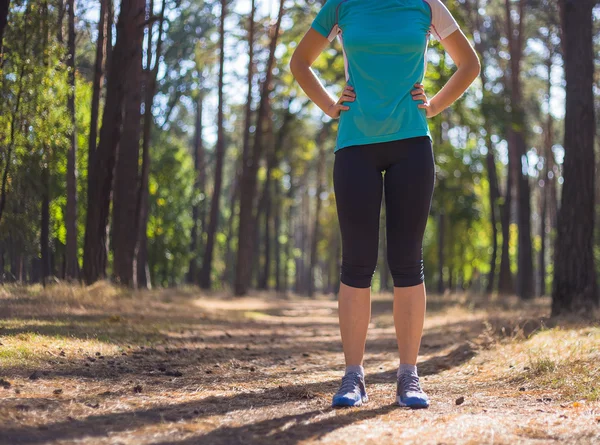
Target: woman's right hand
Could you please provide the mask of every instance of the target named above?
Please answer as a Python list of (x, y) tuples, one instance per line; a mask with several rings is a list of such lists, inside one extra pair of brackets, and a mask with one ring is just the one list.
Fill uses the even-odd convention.
[(347, 105), (343, 105), (344, 102), (353, 102), (357, 95), (353, 92), (354, 88), (347, 84), (343, 91), (341, 96), (336, 103), (331, 104), (328, 108), (326, 112), (327, 115), (332, 118), (335, 119), (339, 118), (341, 111), (349, 110), (349, 107)]

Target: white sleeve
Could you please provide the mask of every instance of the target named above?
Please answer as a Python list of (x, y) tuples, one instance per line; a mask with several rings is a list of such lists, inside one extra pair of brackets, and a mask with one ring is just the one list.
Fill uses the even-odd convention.
[(439, 41), (443, 40), (455, 31), (459, 29), (459, 26), (450, 12), (442, 2), (441, 0), (424, 0), (430, 6), (432, 18), (430, 32)]

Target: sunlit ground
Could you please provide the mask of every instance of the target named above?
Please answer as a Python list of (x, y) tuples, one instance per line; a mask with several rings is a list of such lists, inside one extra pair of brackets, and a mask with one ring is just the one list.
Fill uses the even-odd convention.
[(194, 288), (136, 293), (101, 283), (87, 288), (56, 285), (44, 290), (39, 287), (0, 287), (0, 443), (177, 444), (432, 443), (598, 443), (600, 439), (600, 323), (549, 318), (549, 299), (538, 299), (525, 304), (513, 298), (490, 300), (468, 295), (430, 296), (419, 369), (433, 405), (428, 410), (412, 411), (394, 406), (396, 354), (390, 295), (375, 295), (365, 363), (370, 401), (361, 408), (331, 410), (330, 397), (337, 388), (343, 367), (335, 301), (331, 295), (311, 299), (254, 293), (242, 300), (219, 294), (204, 295)]

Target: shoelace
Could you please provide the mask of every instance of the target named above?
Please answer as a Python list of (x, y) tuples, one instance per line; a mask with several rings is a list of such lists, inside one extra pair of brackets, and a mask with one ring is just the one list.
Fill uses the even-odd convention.
[(400, 373), (399, 379), (400, 385), (404, 393), (411, 392), (421, 392), (422, 390), (420, 385), (418, 376), (415, 374), (406, 372)]
[(360, 374), (354, 372), (350, 372), (342, 377), (342, 383), (338, 392), (342, 393), (353, 392), (359, 386), (361, 379)]

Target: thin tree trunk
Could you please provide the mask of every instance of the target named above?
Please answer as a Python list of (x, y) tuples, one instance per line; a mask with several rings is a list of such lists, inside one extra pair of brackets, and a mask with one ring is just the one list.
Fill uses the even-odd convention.
[[(387, 292), (391, 291), (390, 286), (390, 274), (389, 267), (387, 261), (388, 256), (387, 241), (387, 210), (384, 204), (382, 210), (382, 217), (380, 223), (381, 245), (380, 277), (380, 288), (382, 292)], [(337, 243), (337, 236), (336, 241)]]
[[(496, 273), (496, 267), (498, 251), (498, 201), (500, 196), (495, 156), (495, 150), (492, 140), (491, 117), (487, 114), (487, 109), (482, 105), (481, 112), (484, 118), (484, 126), (486, 134), (486, 145), (487, 149), (486, 162), (486, 167), (488, 175), (490, 210), (490, 223), (492, 230), (492, 253), (490, 259), (490, 270), (488, 277), (486, 291), (488, 295), (492, 293), (495, 287)], [(483, 104), (486, 98), (489, 94), (486, 88), (487, 84), (487, 76), (485, 68), (485, 59), (487, 48), (483, 38), (481, 37), (475, 41), (475, 48), (479, 52), (482, 63), (481, 75), (482, 85), (482, 90), (484, 97)], [(479, 13), (480, 5), (480, 0), (476, 0), (474, 9), (468, 3), (470, 15), (477, 31), (483, 36), (485, 32), (482, 26), (481, 14)]]
[(93, 159), (97, 144), (98, 132), (98, 123), (100, 99), (104, 77), (108, 48), (111, 44), (108, 38), (112, 24), (111, 15), (112, 5), (112, 0), (100, 0), (100, 15), (98, 27), (98, 35), (96, 47), (96, 56), (94, 68), (94, 76), (92, 90), (91, 115), (88, 146), (88, 192), (92, 187), (90, 170), (94, 164)]
[[(47, 165), (42, 168), (41, 180), (42, 178), (41, 201), (41, 216), (40, 220), (41, 226), (40, 236), (41, 256), (42, 267), (41, 268), (43, 285), (45, 286), (47, 279), (50, 275), (50, 258), (49, 237), (50, 213), (49, 209), (50, 203), (49, 189), (50, 185), (48, 165)], [(46, 156), (48, 156), (47, 152), (48, 148), (46, 147)]]
[(219, 218), (219, 207), (222, 184), (223, 165), (225, 154), (225, 146), (223, 120), (223, 114), (224, 100), (223, 96), (224, 76), (224, 50), (225, 30), (224, 25), (227, 12), (227, 4), (226, 0), (221, 0), (221, 7), (220, 30), (220, 62), (218, 92), (218, 110), (217, 117), (218, 133), (216, 147), (216, 160), (213, 192), (211, 201), (210, 218), (207, 230), (207, 237), (199, 283), (202, 288), (207, 289), (211, 289), (211, 278), (214, 243), (218, 226)]
[[(9, 171), (12, 164), (12, 155), (15, 143), (15, 134), (17, 130), (17, 117), (21, 111), (21, 102), (23, 94), (23, 80), (26, 74), (25, 69), (28, 64), (21, 63), (17, 93), (15, 99), (15, 108), (11, 114), (9, 138), (4, 159), (5, 159), (5, 163), (0, 181), (0, 221), (1, 223), (7, 197), (7, 188)], [(22, 53), (25, 54), (29, 39), (28, 35), (25, 32), (22, 38)], [(24, 16), (25, 21), (31, 10), (31, 4), (29, 3), (25, 11)]]
[(3, 39), (4, 31), (8, 22), (8, 16), (10, 8), (10, 0), (0, 0), (0, 66), (2, 66), (3, 58)]
[[(47, 144), (44, 144), (41, 156), (41, 192), (40, 245), (42, 268), (42, 282), (45, 287), (46, 281), (50, 274), (50, 247), (49, 243), (50, 223), (50, 153), (50, 149)], [(42, 29), (43, 37), (42, 36), (43, 45), (41, 49), (44, 68), (49, 68), (50, 61), (47, 52), (49, 36), (49, 20), (48, 1), (44, 0), (41, 6), (41, 12), (43, 19)]]
[(258, 166), (263, 150), (264, 119), (267, 115), (268, 97), (271, 85), (276, 47), (282, 19), (284, 0), (280, 0), (277, 22), (273, 28), (269, 48), (269, 54), (266, 65), (266, 73), (262, 88), (252, 154), (248, 157), (248, 162), (243, 164), (242, 173), (242, 184), (240, 198), (240, 214), (238, 242), (238, 253), (234, 294), (239, 295), (247, 294), (250, 278), (254, 235), (254, 204), (257, 187), (257, 178)]
[[(206, 174), (205, 171), (205, 159), (203, 141), (203, 128), (202, 124), (203, 114), (203, 106), (204, 94), (202, 88), (202, 82), (200, 79), (200, 84), (198, 90), (198, 96), (196, 102), (195, 136), (194, 139), (194, 166), (196, 174), (195, 183), (195, 193), (198, 194), (202, 193), (206, 194), (205, 185)], [(190, 246), (191, 258), (189, 263), (187, 280), (190, 285), (198, 282), (198, 271), (199, 240), (201, 231), (204, 227), (200, 218), (200, 206), (204, 207), (207, 198), (206, 197), (200, 202), (195, 201), (192, 208), (192, 214), (193, 222)]]
[[(147, 230), (149, 198), (149, 176), (151, 159), (150, 154), (151, 131), (153, 121), (152, 108), (155, 95), (160, 58), (162, 54), (163, 36), (163, 29), (166, 6), (166, 0), (163, 0), (158, 23), (159, 29), (156, 45), (156, 50), (152, 64), (152, 25), (149, 26), (147, 51), (146, 86), (144, 101), (144, 119), (143, 128), (142, 161), (139, 189), (137, 199), (135, 231), (138, 235), (138, 241), (134, 255), (134, 272), (137, 276), (138, 286), (150, 289), (151, 285), (147, 255)], [(155, 3), (151, 1), (148, 16), (152, 18)]]
[(563, 175), (564, 181), (558, 222), (555, 252), (554, 279), (552, 297), (552, 316), (572, 312), (589, 312), (600, 305), (596, 276), (593, 251), (594, 223), (595, 161), (594, 145), (595, 127), (593, 86), (594, 79), (593, 36), (592, 11), (595, 1), (589, 0), (560, 0), (561, 15), (563, 35), (566, 87), (566, 102)]
[(445, 291), (445, 286), (443, 278), (444, 260), (445, 231), (445, 216), (443, 211), (440, 211), (438, 215), (438, 228), (437, 226), (438, 237), (438, 290), (437, 288), (439, 294), (443, 294)]
[(274, 223), (274, 257), (275, 279), (275, 288), (278, 293), (282, 290), (281, 269), (281, 253), (282, 247), (280, 242), (281, 228), (281, 215), (283, 204), (281, 189), (281, 184), (278, 178), (274, 183), (274, 204), (275, 208)]
[(79, 274), (78, 255), (77, 202), (77, 166), (76, 162), (77, 146), (76, 120), (75, 109), (75, 94), (76, 89), (75, 80), (75, 58), (76, 54), (75, 41), (76, 36), (75, 31), (75, 0), (68, 0), (68, 22), (69, 26), (68, 37), (68, 43), (69, 55), (67, 61), (67, 65), (69, 68), (69, 84), (70, 88), (68, 98), (68, 108), (71, 121), (70, 146), (67, 155), (67, 188), (66, 225), (66, 266), (65, 275), (67, 279), (77, 279)]
[(515, 175), (517, 191), (518, 250), (517, 294), (524, 299), (533, 297), (533, 266), (531, 238), (531, 214), (529, 177), (527, 173), (523, 174), (526, 151), (526, 143), (524, 137), (525, 113), (522, 104), (522, 91), (520, 77), (521, 65), (524, 43), (524, 22), (525, 18), (524, 11), (525, 5), (524, 0), (518, 0), (519, 23), (515, 25), (512, 19), (511, 0), (505, 0), (507, 35), (509, 45), (511, 68), (510, 87), (511, 101), (511, 123), (509, 141), (509, 149), (513, 154)]
[(514, 288), (510, 262), (510, 257), (509, 253), (510, 245), (510, 221), (512, 198), (512, 169), (509, 160), (509, 165), (507, 169), (506, 189), (503, 203), (500, 207), (500, 212), (502, 235), (502, 241), (501, 258), (498, 285), (498, 293), (508, 295), (514, 293)]
[[(264, 222), (263, 226), (264, 230), (264, 236), (260, 237), (264, 240), (262, 243), (258, 242), (257, 245), (263, 247), (264, 255), (264, 259), (262, 271), (259, 270), (258, 289), (262, 290), (266, 290), (268, 286), (268, 282), (270, 263), (270, 243), (271, 227), (270, 223), (271, 205), (271, 177), (273, 165), (272, 157), (274, 157), (272, 153), (269, 152), (267, 166), (266, 177), (261, 196), (259, 200), (258, 211), (259, 217), (264, 215)], [(260, 232), (260, 225), (257, 225), (257, 232)], [(258, 265), (260, 265), (260, 261), (258, 261)]]
[[(109, 59), (109, 64), (106, 99), (102, 121), (99, 144), (93, 158), (93, 166), (90, 172), (92, 176), (91, 187), (88, 193), (88, 200), (84, 249), (83, 277), (86, 283), (90, 284), (106, 276), (108, 241), (108, 234), (109, 212), (115, 163), (121, 134), (121, 126), (123, 119), (123, 98), (125, 94), (125, 73), (129, 72), (130, 55), (127, 47), (134, 38), (136, 23), (131, 21), (131, 3), (125, 2), (121, 7), (117, 28), (117, 41)], [(113, 70), (109, 67), (119, 67)]]
[[(254, 51), (255, 29), (255, 23), (256, 1), (252, 0), (251, 5), (251, 11), (249, 19), (248, 42), (248, 46), (249, 56), (247, 74), (247, 89), (245, 111), (245, 118), (243, 138), (241, 162), (236, 166), (233, 189), (231, 211), (230, 217), (228, 223), (228, 232), (232, 239), (233, 227), (233, 220), (236, 214), (237, 206), (240, 196), (240, 184), (243, 170), (245, 165), (249, 162), (250, 156), (250, 129), (252, 117), (252, 90), (254, 82)], [(227, 280), (234, 287), (237, 266), (235, 263), (236, 259), (231, 257), (231, 244), (232, 240), (228, 238), (226, 256), (228, 264), (235, 266), (227, 269), (231, 272), (232, 278)]]
[(294, 184), (294, 169), (290, 164), (290, 170), (289, 174), (290, 180), (290, 186), (287, 194), (287, 198), (289, 205), (287, 215), (287, 227), (285, 251), (285, 259), (283, 271), (283, 289), (286, 295), (290, 288), (289, 278), (291, 274), (290, 266), (292, 262), (293, 254), (294, 237), (295, 227), (293, 223), (294, 217), (294, 201), (296, 194), (296, 190)]
[(325, 143), (329, 131), (329, 125), (324, 125), (320, 132), (317, 142), (318, 147), (317, 170), (317, 178), (316, 201), (313, 230), (313, 234), (311, 243), (310, 252), (308, 295), (313, 298), (315, 291), (315, 270), (318, 252), (317, 251), (320, 234), (319, 232), (321, 211), (322, 205), (321, 195), (324, 189), (325, 164), (326, 160)]
[(540, 286), (539, 289), (539, 295), (546, 295), (546, 240), (548, 212), (548, 198), (551, 179), (549, 177), (549, 167), (552, 156), (553, 134), (553, 120), (550, 107), (552, 90), (551, 73), (553, 65), (552, 61), (553, 53), (550, 49), (550, 42), (548, 42), (547, 47), (550, 52), (547, 62), (548, 88), (547, 94), (548, 98), (547, 102), (548, 108), (544, 145), (544, 165), (542, 177), (540, 225), (540, 237), (541, 245), (538, 259), (539, 279)]

